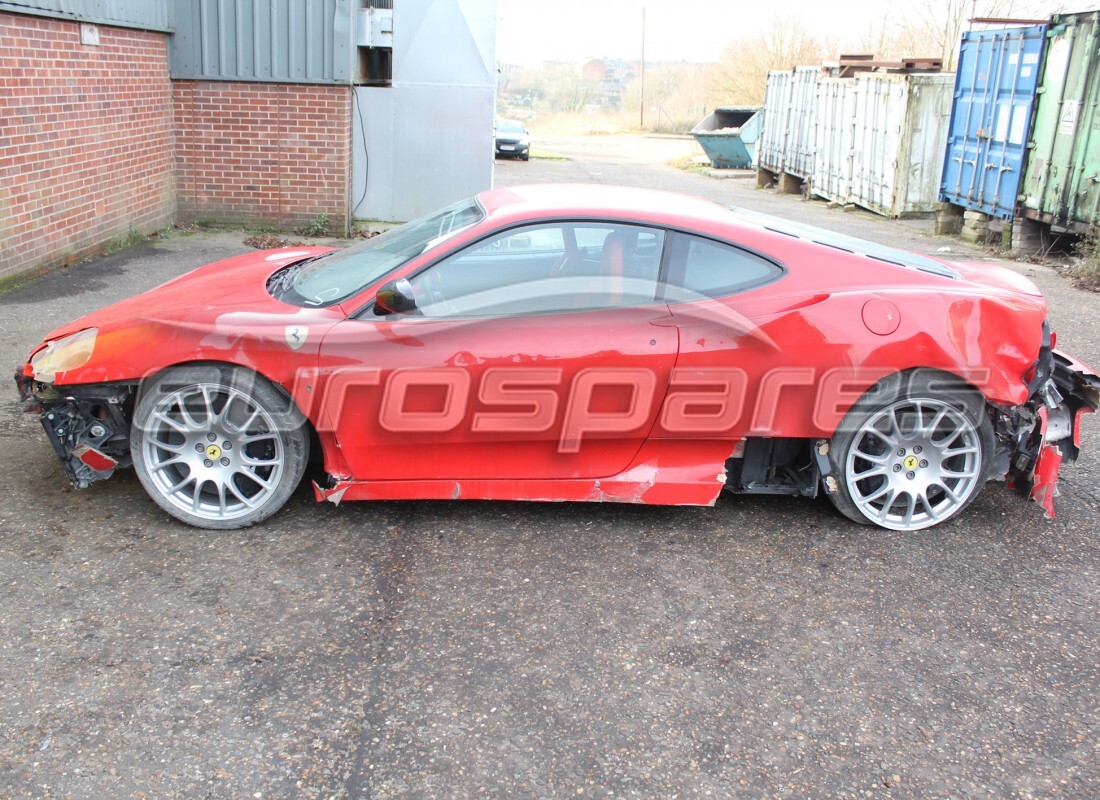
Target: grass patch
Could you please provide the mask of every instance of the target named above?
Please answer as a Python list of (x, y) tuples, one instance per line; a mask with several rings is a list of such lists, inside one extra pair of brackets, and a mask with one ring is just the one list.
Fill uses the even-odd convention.
[(709, 165), (709, 161), (706, 163), (700, 163), (695, 156), (687, 155), (672, 159), (666, 162), (668, 165), (681, 170), (706, 175)]
[(538, 160), (561, 161), (569, 161), (573, 160), (569, 157), (558, 153), (532, 148), (530, 151), (530, 158)]
[(1100, 293), (1100, 234), (1081, 238), (1073, 249), (1077, 259), (1071, 266), (1069, 272), (1074, 286), (1081, 289)]

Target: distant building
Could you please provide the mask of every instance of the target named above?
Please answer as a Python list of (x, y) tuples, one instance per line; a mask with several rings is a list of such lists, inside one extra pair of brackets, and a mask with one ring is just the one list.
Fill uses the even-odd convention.
[(619, 109), (628, 84), (636, 75), (636, 63), (615, 59), (595, 58), (582, 63), (579, 68), (582, 80), (591, 87), (593, 94), (592, 104), (602, 108)]

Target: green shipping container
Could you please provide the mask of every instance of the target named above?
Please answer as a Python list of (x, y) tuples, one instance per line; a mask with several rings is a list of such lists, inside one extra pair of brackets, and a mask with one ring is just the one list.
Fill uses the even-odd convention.
[(1096, 232), (1100, 227), (1100, 10), (1086, 13), (1056, 15), (1050, 24), (1030, 142), (1031, 152), (1019, 201), (1023, 215), (1051, 225), (1054, 229), (1083, 233)]

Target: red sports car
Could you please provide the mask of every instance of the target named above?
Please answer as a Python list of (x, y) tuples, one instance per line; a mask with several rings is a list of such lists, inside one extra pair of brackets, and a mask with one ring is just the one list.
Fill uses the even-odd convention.
[(713, 505), (720, 491), (829, 497), (844, 516), (896, 530), (922, 529), (960, 514), (990, 478), (1004, 477), (1051, 512), (1059, 465), (1078, 456), (1080, 418), (1100, 403), (1100, 377), (1054, 348), (1042, 296), (1030, 281), (997, 265), (948, 263), (703, 200), (643, 190), (569, 185), (489, 191), (344, 250), (312, 247), (253, 253), (215, 263), (60, 328), (34, 349), (16, 379), (27, 408), (37, 413), (73, 485), (82, 488), (132, 464), (154, 502), (182, 521), (208, 528), (242, 528), (276, 513), (300, 482), (311, 456), (322, 463), (313, 487), (318, 500), (460, 498)]

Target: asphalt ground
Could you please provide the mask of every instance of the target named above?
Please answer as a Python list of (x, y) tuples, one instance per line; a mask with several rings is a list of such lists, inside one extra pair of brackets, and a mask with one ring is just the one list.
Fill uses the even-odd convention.
[[(1100, 797), (1097, 713), (1100, 422), (1089, 420), (1081, 462), (1065, 470), (1056, 521), (992, 483), (962, 518), (916, 535), (850, 524), (824, 501), (726, 496), (712, 509), (573, 504), (435, 502), (317, 505), (303, 488), (278, 516), (256, 528), (224, 534), (187, 528), (158, 511), (129, 471), (84, 491), (71, 491), (35, 419), (17, 412), (12, 388), (0, 410), (0, 746), (0, 797), (100, 798), (765, 797)], [(754, 189), (748, 180), (719, 180), (662, 166), (663, 152), (681, 143), (603, 137), (552, 144), (574, 160), (497, 164), (497, 184), (547, 180), (585, 180), (678, 189), (929, 252), (945, 247), (958, 259), (990, 255), (931, 235), (929, 221), (892, 222)], [(14, 365), (55, 325), (217, 258), (243, 251), (242, 234), (201, 232), (157, 241), (51, 275), (0, 295), (0, 364)], [(1077, 291), (1049, 268), (1015, 265), (1045, 289), (1061, 347), (1100, 365), (1100, 297)]]

